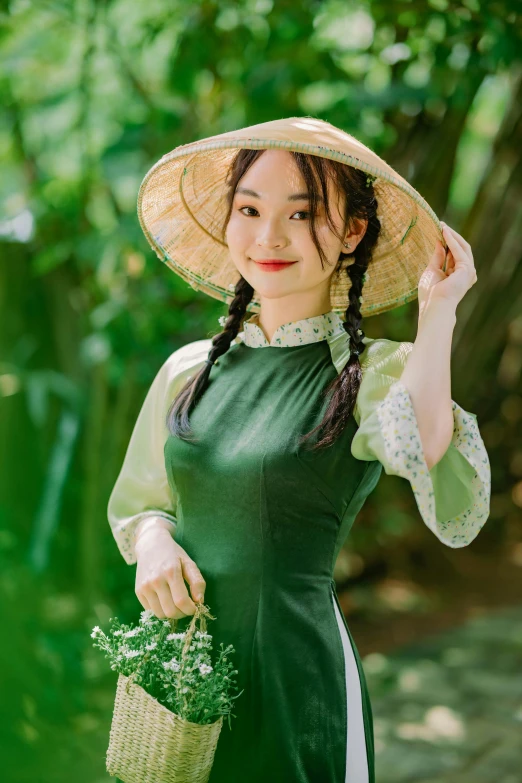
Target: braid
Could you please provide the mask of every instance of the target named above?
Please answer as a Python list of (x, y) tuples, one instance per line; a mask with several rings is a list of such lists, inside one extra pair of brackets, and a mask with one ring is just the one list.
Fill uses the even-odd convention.
[(193, 378), (187, 382), (175, 399), (167, 414), (167, 428), (171, 434), (189, 440), (190, 429), (189, 413), (208, 385), (209, 378), (212, 365), (217, 363), (218, 358), (226, 353), (239, 332), (249, 304), (253, 297), (254, 289), (241, 275), (235, 287), (235, 295), (230, 303), (223, 330), (212, 337), (212, 344), (204, 364)]
[(353, 264), (347, 266), (346, 271), (351, 281), (351, 286), (348, 294), (349, 304), (345, 312), (345, 321), (343, 321), (343, 327), (350, 337), (350, 360), (352, 364), (358, 363), (360, 367), (358, 356), (364, 351), (366, 346), (363, 341), (365, 334), (360, 327), (362, 320), (362, 316), (360, 310), (360, 298), (362, 295), (362, 289), (364, 284), (368, 261), (363, 247), (359, 246), (356, 248), (354, 253), (356, 260)]
[[(366, 213), (368, 221), (366, 232), (353, 253), (355, 260), (345, 268), (351, 283), (348, 295), (349, 302), (342, 325), (349, 336), (350, 355), (342, 370), (327, 386), (323, 393), (325, 397), (332, 394), (322, 422), (300, 438), (305, 443), (317, 430), (324, 429), (326, 434), (311, 447), (313, 451), (331, 445), (344, 429), (353, 411), (362, 379), (362, 371), (359, 357), (367, 347), (363, 341), (365, 334), (360, 327), (362, 320), (360, 305), (364, 283), (366, 279), (368, 266), (372, 256), (372, 250), (381, 229), (380, 221), (377, 216), (377, 201), (371, 189), (366, 206)], [(342, 253), (341, 258), (346, 254)]]

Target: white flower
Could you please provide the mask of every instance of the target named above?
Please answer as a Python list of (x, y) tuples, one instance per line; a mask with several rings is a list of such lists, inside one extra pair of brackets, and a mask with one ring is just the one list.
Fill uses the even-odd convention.
[(92, 631), (91, 636), (91, 638), (95, 638), (98, 634), (102, 633), (101, 629), (99, 626), (95, 626)]
[(120, 629), (113, 632), (113, 636), (119, 636), (123, 635), (123, 631)]
[(232, 283), (228, 285), (228, 289), (234, 291), (235, 289), (235, 285), (236, 284)]
[(181, 691), (183, 693), (185, 693), (189, 691), (189, 688), (188, 687), (184, 687)]
[(149, 644), (146, 644), (146, 649), (150, 651), (151, 650), (155, 649), (157, 646), (157, 642), (154, 642), (154, 641)]
[(186, 635), (183, 631), (178, 633), (172, 633), (167, 635), (166, 640), (170, 641), (173, 640), (180, 639), (184, 639)]
[(222, 328), (224, 328), (227, 318), (227, 316), (220, 316), (218, 320), (218, 321)]
[(142, 651), (138, 650), (129, 650), (124, 652), (124, 654), (126, 658), (132, 658), (137, 657), (143, 654)]
[(122, 635), (126, 638), (134, 637), (135, 636), (142, 632), (144, 630), (140, 627), (136, 627), (136, 628), (129, 630)]
[(180, 665), (177, 660), (174, 657), (172, 660), (167, 662), (163, 662), (163, 667), (167, 670), (175, 671), (179, 671), (180, 667)]
[(154, 613), (149, 609), (148, 609), (141, 612), (140, 619), (141, 621), (146, 622), (154, 617)]
[(210, 666), (204, 663), (203, 663), (199, 666), (199, 670), (202, 675), (206, 675), (207, 674), (213, 670), (212, 666)]

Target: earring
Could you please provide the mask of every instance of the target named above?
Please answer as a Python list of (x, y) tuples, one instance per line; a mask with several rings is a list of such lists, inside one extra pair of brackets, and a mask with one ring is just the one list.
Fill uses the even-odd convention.
[(351, 243), (343, 243), (344, 247), (347, 247), (345, 248), (350, 249), (351, 245)]

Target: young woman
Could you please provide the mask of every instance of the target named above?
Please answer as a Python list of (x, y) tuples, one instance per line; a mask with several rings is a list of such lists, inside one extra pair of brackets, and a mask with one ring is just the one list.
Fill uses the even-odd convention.
[[(362, 664), (337, 598), (332, 571), (356, 516), (384, 470), (409, 480), (423, 521), (445, 545), (462, 547), (474, 539), (489, 515), (490, 465), (474, 414), (463, 410), (450, 395), (450, 351), (457, 305), (477, 279), (470, 245), (450, 227), (443, 227), (447, 256), (436, 219), (426, 203), (394, 170), (353, 137), (319, 120), (292, 117), (184, 146), (160, 161), (145, 179), (140, 193), (139, 215), (147, 237), (162, 260), (195, 287), (230, 302), (221, 333), (181, 346), (162, 365), (145, 399), (108, 506), (109, 522), (126, 563), (137, 563), (136, 593), (141, 604), (159, 617), (180, 618), (194, 614), (196, 601), (205, 600), (215, 618), (210, 629), (216, 644), (234, 644), (239, 690), (231, 729), (222, 729), (209, 783), (373, 783), (375, 776), (372, 712)], [(366, 338), (361, 328), (363, 293), (367, 312), (379, 312), (419, 296), (419, 323), (415, 343)]]

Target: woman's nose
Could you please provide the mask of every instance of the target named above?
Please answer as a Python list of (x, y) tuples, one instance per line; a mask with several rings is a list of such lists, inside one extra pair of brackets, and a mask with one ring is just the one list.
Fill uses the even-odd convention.
[(288, 244), (288, 238), (283, 230), (281, 225), (276, 221), (268, 221), (258, 233), (257, 242), (258, 246), (273, 247), (282, 247)]

